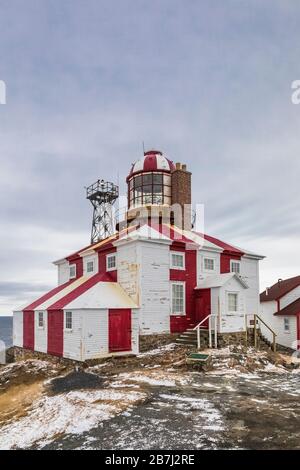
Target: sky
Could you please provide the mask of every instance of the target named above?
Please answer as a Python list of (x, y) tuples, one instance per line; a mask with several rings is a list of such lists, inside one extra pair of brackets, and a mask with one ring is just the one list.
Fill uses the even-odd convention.
[(9, 315), (14, 309), (56, 285), (57, 279), (56, 269), (51, 262), (89, 244), (92, 208), (85, 198), (84, 187), (101, 178), (120, 183), (121, 192), (125, 192), (125, 179), (132, 163), (142, 156), (142, 147), (160, 149), (173, 160), (186, 163), (193, 174), (193, 202), (205, 204), (205, 230), (209, 234), (266, 256), (261, 263), (260, 278), (262, 289), (283, 278), (300, 275), (300, 203), (299, 192), (300, 160), (300, 106), (291, 102), (291, 83), (300, 78), (300, 9), (298, 0), (213, 0), (66, 0), (0, 0), (0, 79), (6, 83), (6, 105), (0, 105), (0, 314)]

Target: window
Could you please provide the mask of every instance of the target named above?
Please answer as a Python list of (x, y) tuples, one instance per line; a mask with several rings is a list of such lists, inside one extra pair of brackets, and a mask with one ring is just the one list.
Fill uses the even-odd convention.
[(231, 272), (233, 273), (240, 274), (240, 262), (238, 261), (231, 261)]
[(172, 283), (172, 314), (185, 314), (185, 287), (184, 283)]
[(167, 174), (149, 172), (144, 174), (132, 177), (129, 183), (129, 192), (128, 196), (130, 207), (135, 206), (135, 207), (148, 204), (166, 204), (170, 205), (171, 201), (171, 175)]
[(94, 270), (94, 261), (88, 261), (86, 265), (86, 269), (87, 273), (92, 273)]
[(215, 270), (214, 269), (214, 259), (210, 258), (204, 258), (204, 270), (211, 271)]
[(109, 254), (108, 256), (107, 254), (106, 261), (107, 271), (115, 270), (116, 268), (116, 255), (114, 254)]
[(72, 313), (73, 312), (67, 311), (65, 315), (65, 329), (68, 330), (72, 330)]
[(69, 275), (70, 279), (72, 279), (76, 277), (76, 265), (70, 265), (69, 268)]
[(228, 293), (228, 311), (231, 312), (237, 312), (238, 310), (238, 294), (236, 293)]
[(185, 266), (184, 253), (176, 252), (172, 252), (171, 255), (171, 268), (174, 269), (179, 269), (184, 270), (185, 268)]
[(43, 328), (44, 326), (44, 317), (43, 312), (39, 312), (38, 315), (38, 326), (39, 328)]
[(284, 332), (289, 333), (290, 331), (290, 319), (288, 318), (284, 318)]

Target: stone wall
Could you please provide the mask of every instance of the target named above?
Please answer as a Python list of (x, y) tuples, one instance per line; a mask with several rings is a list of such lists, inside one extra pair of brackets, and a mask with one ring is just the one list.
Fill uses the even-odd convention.
[(139, 337), (139, 346), (140, 352), (144, 352), (149, 350), (158, 348), (165, 345), (175, 342), (176, 338), (180, 335), (176, 334), (155, 334), (153, 335), (144, 335)]
[(226, 346), (239, 344), (246, 345), (246, 336), (245, 332), (233, 332), (231, 333), (218, 333), (218, 348), (226, 347)]
[(55, 364), (61, 364), (67, 366), (76, 365), (81, 363), (69, 359), (51, 355), (44, 353), (30, 350), (14, 346), (8, 349), (6, 353), (6, 357), (7, 363), (15, 362), (20, 361), (31, 359), (36, 359), (51, 362)]

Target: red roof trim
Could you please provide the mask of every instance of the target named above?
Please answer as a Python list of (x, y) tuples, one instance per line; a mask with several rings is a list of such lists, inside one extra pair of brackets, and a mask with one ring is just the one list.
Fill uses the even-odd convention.
[(66, 287), (76, 281), (73, 278), (72, 280), (65, 282), (67, 283), (62, 284), (51, 290), (42, 296), (26, 307), (22, 312), (36, 309), (37, 307), (55, 295)]
[(277, 282), (271, 286), (268, 290), (268, 295), (266, 295), (266, 290), (261, 293), (260, 295), (260, 299), (262, 302), (269, 301), (278, 300), (290, 292), (294, 289), (300, 286), (300, 276), (295, 276), (295, 277), (284, 280), (283, 280), (279, 283)]
[(63, 308), (67, 305), (99, 282), (115, 282), (111, 276), (107, 273), (101, 274), (97, 273), (97, 274), (88, 279), (88, 280), (60, 299), (50, 306), (47, 310), (59, 310)]
[(300, 298), (299, 298), (274, 314), (276, 316), (296, 316), (300, 314)]
[(244, 255), (244, 252), (243, 252), (237, 248), (222, 241), (214, 237), (204, 234), (204, 239), (224, 249), (224, 251), (229, 253), (241, 255), (241, 256)]

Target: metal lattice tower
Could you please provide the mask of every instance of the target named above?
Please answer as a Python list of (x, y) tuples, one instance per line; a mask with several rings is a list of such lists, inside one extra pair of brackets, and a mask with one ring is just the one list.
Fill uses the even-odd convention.
[(113, 213), (113, 206), (119, 195), (119, 187), (111, 182), (106, 182), (103, 180), (100, 180), (86, 188), (87, 192), (86, 196), (91, 202), (93, 206), (93, 217), (91, 235), (91, 243), (94, 243), (104, 239), (111, 235), (115, 232), (115, 227)]

